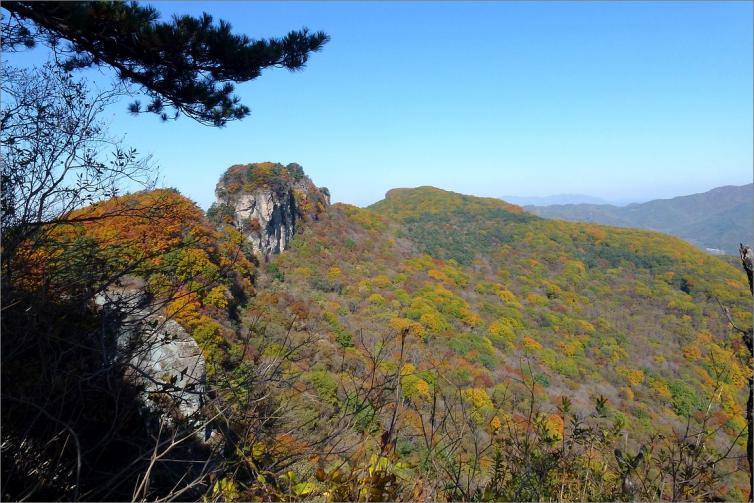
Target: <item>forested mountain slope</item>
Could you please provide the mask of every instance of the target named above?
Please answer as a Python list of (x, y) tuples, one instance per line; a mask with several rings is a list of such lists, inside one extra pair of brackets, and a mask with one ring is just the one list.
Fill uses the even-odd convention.
[[(391, 346), (388, 361), (405, 367), (400, 406), (386, 409), (356, 430), (372, 434), (373, 449), (379, 450), (380, 436), (392, 431), (398, 459), (418, 469), (430, 454), (426, 440), (429, 419), (438, 417), (436, 389), (444, 389), (443, 414), (452, 414), (449, 397), (455, 389), (475, 427), (467, 433), (478, 440), (493, 438), (500, 424), (515, 424), (534, 401), (561, 433), (567, 414), (558, 409), (565, 396), (571, 407), (588, 416), (596, 399), (610, 423), (624, 433), (623, 445), (647, 448), (653, 435), (669, 435), (710, 408), (717, 433), (712, 444), (724, 450), (739, 437), (735, 450), (740, 457), (746, 365), (738, 334), (732, 332), (717, 300), (732, 308), (733, 318), (742, 325), (751, 324), (750, 302), (743, 273), (715, 257), (704, 254), (683, 241), (657, 233), (541, 219), (501, 201), (461, 195), (429, 187), (390, 190), (385, 199), (365, 210), (338, 203), (293, 241), (292, 249), (275, 258), (262, 278), (253, 310), (266, 311), (280, 326), (295, 305), (300, 317), (300, 334), (312, 334), (317, 342), (296, 365), (321, 403), (327, 403), (318, 427), (348, 408), (347, 382), (355, 376), (366, 377), (372, 352), (396, 334), (409, 334), (404, 347)], [(488, 479), (481, 470), (472, 486)], [(461, 458), (474, 458), (468, 449)]]
[[(126, 195), (71, 213), (69, 225), (51, 228), (43, 246), (22, 247), (15, 265), (14, 291), (61, 313), (53, 333), (47, 333), (45, 319), (15, 314), (13, 338), (4, 337), (3, 348), (16, 356), (2, 384), (27, 400), (2, 416), (9, 440), (2, 460), (14, 469), (9, 492), (35, 485), (34, 466), (49, 462), (59, 423), (40, 421), (22, 446), (24, 419), (38, 403), (52, 400), (81, 444), (74, 450), (63, 445), (55, 474), (37, 493), (54, 499), (80, 489), (91, 498), (118, 499), (147, 471), (153, 474), (145, 498), (174, 494), (218, 500), (506, 500), (741, 499), (746, 495), (744, 410), (748, 357), (732, 325), (751, 327), (751, 301), (744, 274), (732, 265), (675, 238), (652, 232), (548, 220), (499, 200), (462, 195), (430, 187), (390, 190), (385, 199), (368, 208), (329, 203), (328, 191), (313, 185), (297, 164), (263, 163), (233, 166), (218, 184), (218, 202), (206, 216), (190, 201), (171, 189)], [(178, 331), (162, 329), (170, 321), (196, 342), (206, 373), (173, 366), (163, 374), (151, 372), (149, 388), (132, 376), (150, 373), (136, 357), (154, 350), (143, 333), (151, 326), (168, 346)], [(117, 314), (122, 298), (99, 304), (92, 299), (111, 290), (129, 291), (142, 300), (136, 314), (153, 309), (130, 334), (135, 347), (122, 347)], [(191, 392), (200, 397), (192, 409), (176, 407), (175, 396)], [(50, 364), (46, 354), (63, 355)]]
[(624, 227), (634, 227), (658, 231), (678, 236), (702, 248), (718, 249), (733, 255), (737, 254), (739, 243), (752, 244), (754, 224), (754, 203), (753, 184), (740, 186), (726, 186), (713, 189), (707, 192), (668, 199), (657, 200), (621, 207), (605, 204), (576, 204), (541, 206), (526, 206), (527, 211), (543, 217), (574, 221), (598, 223)]

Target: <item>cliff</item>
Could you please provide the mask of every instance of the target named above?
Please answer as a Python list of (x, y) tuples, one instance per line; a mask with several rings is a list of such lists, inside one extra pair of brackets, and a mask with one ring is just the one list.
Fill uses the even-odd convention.
[(318, 219), (319, 215), (330, 205), (329, 191), (325, 188), (317, 188), (304, 173), (300, 165), (292, 163), (285, 166), (275, 163), (266, 162), (232, 166), (224, 173), (215, 189), (216, 201), (208, 212), (208, 217), (217, 224), (223, 223), (230, 224), (239, 229), (251, 245), (256, 255), (266, 261), (272, 255), (287, 249), (301, 222)]
[(129, 287), (111, 287), (96, 296), (94, 301), (102, 310), (105, 323), (115, 329), (114, 347), (110, 349), (112, 361), (125, 366), (127, 381), (139, 388), (138, 400), (149, 410), (164, 417), (167, 421), (172, 421), (171, 414), (177, 413), (181, 417), (201, 420), (199, 413), (203, 401), (206, 362), (201, 348), (196, 341), (176, 320), (167, 318), (158, 303), (150, 302), (141, 278), (128, 278)]

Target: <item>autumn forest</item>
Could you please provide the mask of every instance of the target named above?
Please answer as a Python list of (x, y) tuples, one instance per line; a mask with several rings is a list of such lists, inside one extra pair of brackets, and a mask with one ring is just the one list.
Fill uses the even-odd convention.
[[(33, 70), (2, 63), (2, 500), (189, 501), (739, 501), (751, 499), (752, 251), (743, 242), (739, 256), (711, 255), (681, 239), (656, 232), (542, 218), (500, 199), (466, 195), (429, 186), (390, 189), (381, 201), (362, 207), (330, 200), (339, 196), (316, 184), (298, 163), (259, 162), (222, 166), (208, 211), (178, 191), (156, 183), (153, 160), (113, 139), (101, 117), (111, 104), (138, 91), (150, 100), (129, 111), (169, 122), (179, 115), (211, 129), (245, 118), (249, 111), (233, 94), (232, 84), (255, 79), (267, 65), (297, 70), (330, 39), (323, 32), (293, 31), (284, 38), (253, 41), (209, 17), (160, 20), (157, 11), (141, 3), (13, 2), (2, 3), (4, 52), (43, 47), (56, 56)], [(76, 73), (91, 67), (113, 68), (117, 78), (111, 91), (96, 90)]]

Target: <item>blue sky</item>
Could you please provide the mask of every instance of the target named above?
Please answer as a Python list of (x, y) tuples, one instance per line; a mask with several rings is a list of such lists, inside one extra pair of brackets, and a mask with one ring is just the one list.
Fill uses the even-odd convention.
[(256, 37), (276, 36), (304, 26), (329, 33), (332, 39), (301, 73), (270, 69), (258, 79), (237, 87), (243, 102), (253, 109), (250, 117), (217, 130), (184, 118), (166, 124), (151, 116), (132, 117), (125, 113), (126, 101), (112, 109), (112, 131), (158, 162), (164, 186), (174, 186), (206, 208), (212, 202), (214, 185), (222, 172), (232, 164), (262, 161), (299, 162), (316, 183), (330, 188), (334, 200), (364, 205), (380, 200), (389, 188), (430, 185), (470, 194), (536, 196), (576, 192), (611, 200), (644, 200), (704, 191), (720, 185), (752, 182), (752, 2), (441, 2), (390, 3), (386, 2), (153, 2), (164, 15), (206, 12), (231, 22), (235, 30)]

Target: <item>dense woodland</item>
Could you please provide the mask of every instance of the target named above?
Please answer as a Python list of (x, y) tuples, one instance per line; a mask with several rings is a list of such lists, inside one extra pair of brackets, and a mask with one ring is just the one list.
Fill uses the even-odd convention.
[[(239, 231), (217, 217), (211, 223), (193, 203), (174, 191), (162, 190), (123, 196), (72, 213), (74, 224), (55, 231), (44, 246), (19, 251), (16, 288), (33, 296), (45, 291), (46, 303), (69, 310), (79, 288), (98, 289), (114, 274), (124, 283), (140, 277), (140, 286), (200, 344), (208, 364), (209, 400), (202, 414), (227, 423), (197, 452), (214, 462), (211, 470), (198, 476), (188, 493), (215, 499), (302, 499), (359, 500), (410, 499), (489, 500), (744, 499), (747, 485), (745, 401), (748, 354), (732, 325), (751, 326), (750, 297), (744, 272), (677, 239), (655, 233), (541, 219), (504, 202), (425, 188), (394, 190), (370, 209), (338, 204), (302, 226), (290, 249), (264, 264), (255, 257)], [(4, 367), (4, 385), (41, 400), (51, 384), (69, 396), (80, 368), (92, 364), (90, 352), (56, 363), (54, 380), (40, 383), (38, 354), (20, 349)], [(111, 445), (99, 446), (103, 456), (127, 435), (142, 434), (137, 406), (131, 404), (129, 424), (119, 426)], [(81, 338), (80, 324), (98, 320), (96, 311), (56, 325), (60, 339)], [(152, 499), (172, 487), (175, 467), (165, 466), (142, 496)], [(77, 396), (78, 415), (113, 399), (101, 390)], [(81, 443), (115, 418), (77, 418)], [(116, 488), (89, 488), (91, 496), (123, 496)], [(4, 417), (5, 425), (18, 423), (16, 406)], [(170, 454), (193, 458), (197, 451), (173, 448)], [(24, 331), (30, 336), (41, 328), (23, 319)], [(86, 343), (102, 335), (92, 326)]]
[[(264, 190), (290, 196), (296, 233), (283, 253), (266, 257), (256, 252), (247, 233), (268, 231), (257, 222), (237, 222), (229, 206), (215, 205), (207, 213), (174, 189), (155, 189), (153, 162), (112, 138), (100, 117), (105, 108), (140, 91), (150, 103), (131, 103), (131, 113), (152, 112), (167, 121), (182, 114), (204, 125), (220, 126), (249, 114), (234, 94), (232, 83), (253, 80), (268, 66), (299, 69), (329, 38), (303, 29), (278, 39), (252, 40), (207, 15), (160, 21), (156, 10), (133, 3), (65, 3), (3, 2), (3, 50), (15, 51), (45, 43), (53, 56), (45, 66), (25, 69), (2, 65), (2, 147), (2, 496), (4, 500), (186, 501), (281, 500), (355, 501), (736, 500), (751, 498), (747, 444), (747, 387), (751, 391), (752, 292), (738, 259), (709, 256), (681, 240), (657, 233), (543, 219), (499, 200), (462, 195), (430, 187), (393, 190), (369, 208), (329, 203), (329, 192), (312, 184), (299, 165), (266, 163), (232, 166), (221, 178), (218, 196)], [(179, 387), (189, 370), (152, 376), (133, 359), (170, 343), (184, 333), (197, 348), (203, 371), (198, 381)], [(94, 66), (111, 67), (119, 82), (97, 95), (74, 71)], [(196, 409), (181, 408), (176, 396), (198, 396)], [(742, 248), (743, 261), (751, 266), (751, 253)]]

